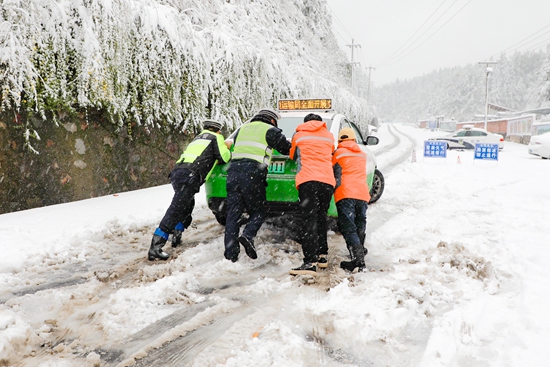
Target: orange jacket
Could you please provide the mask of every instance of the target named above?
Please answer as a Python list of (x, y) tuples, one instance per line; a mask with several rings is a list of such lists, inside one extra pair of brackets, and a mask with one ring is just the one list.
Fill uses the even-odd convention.
[(334, 148), (334, 136), (327, 130), (326, 123), (322, 121), (312, 120), (298, 125), (292, 139), (292, 146), (290, 152), (290, 158), (296, 161), (298, 166), (298, 171), (296, 177), (296, 187), (305, 182), (312, 181), (316, 181), (326, 183), (335, 187), (335, 179), (331, 161)]
[(366, 201), (370, 201), (370, 197), (369, 188), (367, 184), (367, 175), (366, 171), (367, 155), (363, 152), (355, 141), (351, 140), (346, 140), (339, 143), (338, 147), (333, 156), (332, 161), (336, 178), (336, 187), (334, 195), (336, 202), (345, 199), (357, 199)]

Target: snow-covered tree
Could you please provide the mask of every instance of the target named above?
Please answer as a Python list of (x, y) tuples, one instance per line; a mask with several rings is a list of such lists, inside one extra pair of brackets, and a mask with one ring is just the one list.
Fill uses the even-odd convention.
[[(3, 0), (0, 10), (0, 111), (23, 111), (55, 123), (57, 113), (76, 113), (87, 109), (102, 110), (113, 123), (120, 125), (136, 123), (154, 128), (169, 127), (186, 130), (196, 130), (204, 118), (217, 118), (235, 127), (261, 107), (274, 107), (277, 99), (292, 97), (333, 97), (337, 108), (357, 120), (368, 122), (373, 115), (365, 100), (346, 89), (346, 60), (331, 31), (331, 20), (325, 0), (74, 0)], [(27, 132), (36, 133), (28, 126)]]
[[(381, 117), (388, 120), (414, 121), (428, 118), (432, 115), (464, 121), (472, 118), (476, 114), (483, 114), (485, 110), (485, 66), (476, 64), (437, 70), (426, 75), (376, 88), (373, 92), (375, 104)], [(509, 55), (502, 55), (493, 67), (493, 71), (489, 78), (489, 102), (508, 108), (520, 111), (525, 109), (538, 107), (544, 102), (540, 96), (544, 95), (545, 83), (549, 83), (550, 62), (547, 61), (546, 72), (540, 70), (548, 57), (548, 52), (528, 52)], [(545, 74), (546, 82), (540, 78)]]
[(534, 97), (540, 105), (545, 107), (550, 106), (550, 46), (548, 46), (547, 50), (548, 55), (542, 68), (540, 72), (540, 79), (541, 83), (540, 87)]

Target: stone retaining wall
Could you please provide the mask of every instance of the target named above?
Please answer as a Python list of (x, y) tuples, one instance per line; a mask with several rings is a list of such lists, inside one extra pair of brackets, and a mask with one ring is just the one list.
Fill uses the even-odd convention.
[[(152, 130), (146, 127), (130, 124), (121, 128), (104, 119), (100, 112), (72, 117), (60, 114), (58, 127), (52, 120), (45, 121), (35, 117), (11, 113), (3, 113), (0, 117), (0, 214), (49, 205), (68, 202), (170, 183), (167, 176), (184, 147), (190, 139), (189, 135), (173, 131), (158, 129)], [(33, 127), (40, 134), (40, 140), (31, 139), (32, 146), (40, 153), (36, 155), (25, 146), (24, 131), (25, 121), (30, 121)]]

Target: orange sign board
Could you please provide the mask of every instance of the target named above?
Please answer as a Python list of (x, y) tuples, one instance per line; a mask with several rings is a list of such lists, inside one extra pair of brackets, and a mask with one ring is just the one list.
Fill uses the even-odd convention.
[(278, 100), (278, 109), (282, 111), (303, 110), (328, 110), (332, 109), (332, 99), (298, 99), (294, 100)]

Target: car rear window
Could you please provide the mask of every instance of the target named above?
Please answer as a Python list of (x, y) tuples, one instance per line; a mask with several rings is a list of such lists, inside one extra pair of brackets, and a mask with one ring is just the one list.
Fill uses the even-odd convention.
[(550, 122), (549, 124), (545, 124), (535, 125), (532, 126), (532, 130), (531, 135), (535, 136), (536, 135), (540, 135), (545, 133), (550, 132)]
[(471, 136), (486, 136), (487, 134), (483, 132), (479, 131), (471, 131)]
[[(283, 134), (289, 139), (291, 139), (293, 135), (296, 131), (296, 127), (303, 122), (303, 117), (292, 117), (282, 117), (278, 121), (278, 127), (283, 130)], [(327, 126), (327, 129), (330, 131), (332, 120), (330, 119), (323, 119)]]

